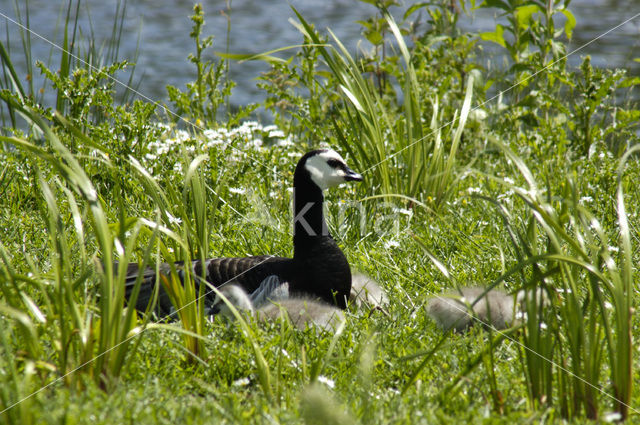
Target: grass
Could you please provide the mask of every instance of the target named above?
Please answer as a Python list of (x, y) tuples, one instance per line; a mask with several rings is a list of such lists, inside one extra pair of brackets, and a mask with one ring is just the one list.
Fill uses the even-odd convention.
[[(430, 107), (424, 109), (425, 69), (416, 67), (418, 47), (409, 48), (400, 36), (400, 26), (382, 14), (399, 54), (392, 73), (405, 96), (398, 104), (378, 92), (360, 63), (333, 37), (329, 44), (300, 16), (307, 49), (318, 49), (300, 60), (323, 59), (327, 66), (308, 82), (317, 107), (333, 102), (320, 129), (366, 179), (360, 187), (339, 188), (327, 193), (329, 225), (352, 265), (380, 282), (392, 300), (385, 312), (349, 309), (345, 327), (334, 333), (295, 330), (287, 323), (260, 324), (240, 319), (237, 324), (207, 321), (188, 272), (184, 287), (173, 278), (161, 280), (179, 311), (173, 323), (153, 323), (124, 306), (123, 265), (130, 260), (154, 266), (163, 261), (260, 254), (291, 255), (290, 191), (294, 163), (307, 147), (274, 127), (251, 123), (215, 127), (216, 115), (212, 107), (226, 101), (215, 77), (174, 97), (211, 128), (204, 131), (148, 122), (153, 108), (117, 105), (109, 89), (92, 99), (115, 115), (111, 121), (93, 120), (93, 112), (64, 107), (62, 113), (45, 114), (29, 106), (19, 88), (1, 94), (9, 111), (26, 119), (33, 133), (4, 135), (0, 159), (0, 232), (0, 415), (3, 423), (400, 423), (505, 423), (637, 419), (638, 357), (631, 343), (640, 331), (634, 314), (639, 214), (637, 141), (620, 157), (597, 126), (607, 124), (606, 112), (581, 130), (579, 120), (550, 130), (546, 120), (521, 122), (522, 104), (509, 112), (486, 106), (487, 118), (473, 118), (472, 102), (481, 95), (472, 77), (458, 79), (456, 100), (448, 90), (431, 98)], [(443, 334), (426, 315), (425, 304), (434, 293), (461, 285), (499, 286), (510, 290), (541, 288), (550, 300), (545, 308), (532, 296), (526, 300), (527, 322), (503, 334), (476, 328), (465, 334)], [(567, 105), (545, 104), (527, 113), (579, 115), (580, 103), (567, 98)], [(97, 71), (61, 79), (59, 83), (94, 87), (105, 75)], [(587, 131), (594, 139), (588, 157), (572, 147), (572, 138)], [(632, 135), (634, 109), (620, 110), (616, 124)], [(210, 40), (200, 38), (203, 21), (197, 20), (197, 61)], [(15, 73), (9, 54), (0, 52), (9, 77)], [(212, 75), (225, 64), (205, 64), (202, 75)], [(547, 84), (544, 98), (563, 100)], [(433, 57), (450, 60), (450, 46)], [(379, 161), (396, 152), (403, 152), (380, 165)], [(201, 7), (193, 16), (203, 19)]]

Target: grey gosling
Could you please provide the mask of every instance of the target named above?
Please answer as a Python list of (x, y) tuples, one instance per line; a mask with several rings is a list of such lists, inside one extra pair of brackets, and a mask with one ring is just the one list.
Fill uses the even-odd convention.
[[(275, 296), (266, 298), (257, 298), (255, 305), (251, 298), (240, 286), (233, 284), (222, 286), (219, 290), (237, 310), (245, 314), (254, 315), (261, 321), (270, 321), (278, 319), (284, 314), (296, 328), (303, 330), (310, 326), (314, 326), (320, 330), (332, 331), (337, 329), (346, 319), (343, 311), (336, 307), (320, 301), (303, 297), (295, 297), (289, 298), (285, 288), (281, 287), (277, 289)], [(228, 306), (218, 295), (211, 310), (224, 317), (234, 317)]]
[[(442, 330), (447, 331), (453, 329), (458, 332), (464, 331), (476, 322), (480, 322), (484, 326), (490, 326), (498, 330), (505, 329), (516, 324), (521, 313), (520, 304), (525, 298), (525, 290), (520, 291), (514, 296), (497, 289), (492, 289), (486, 292), (486, 288), (476, 287), (468, 287), (442, 295), (435, 296), (428, 301), (426, 309), (428, 314)], [(533, 292), (544, 304), (546, 300), (543, 290), (537, 290)], [(472, 306), (473, 316), (469, 310), (469, 306)]]
[(385, 307), (389, 302), (388, 296), (379, 284), (368, 276), (361, 273), (354, 273), (352, 276), (352, 285), (349, 298), (349, 303), (359, 309), (370, 308), (369, 315), (371, 315), (375, 310), (379, 311), (389, 318), (392, 316), (386, 311)]

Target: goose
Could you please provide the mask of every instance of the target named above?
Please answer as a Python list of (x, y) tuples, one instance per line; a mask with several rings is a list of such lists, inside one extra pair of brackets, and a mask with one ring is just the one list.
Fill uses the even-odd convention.
[[(199, 280), (203, 275), (208, 285), (218, 287), (233, 280), (249, 294), (257, 290), (267, 277), (274, 276), (282, 282), (288, 282), (290, 294), (316, 298), (345, 309), (351, 288), (351, 273), (348, 261), (328, 230), (323, 211), (324, 198), (323, 191), (345, 182), (362, 181), (362, 176), (349, 168), (343, 158), (336, 151), (329, 149), (317, 149), (304, 154), (296, 165), (293, 180), (294, 226), (292, 258), (265, 255), (231, 258), (212, 258), (204, 261), (194, 260), (191, 265), (193, 276)], [(142, 284), (136, 303), (136, 310), (145, 311), (152, 296), (156, 281), (156, 268), (151, 266), (141, 271), (137, 263), (130, 263), (125, 280), (127, 298), (131, 295), (137, 279), (141, 274)], [(156, 311), (157, 316), (169, 315), (173, 307), (161, 284)], [(161, 275), (169, 275), (171, 268), (169, 264), (160, 264), (159, 269)], [(207, 290), (208, 294), (204, 304), (210, 304), (214, 299), (214, 294)], [(176, 269), (184, 268), (184, 264), (180, 262), (175, 264)], [(184, 271), (180, 270), (178, 275), (183, 276)]]
[[(246, 293), (241, 286), (234, 283), (219, 288), (222, 295), (240, 312), (247, 315), (255, 315), (259, 321), (273, 321), (285, 316), (298, 329), (303, 330), (312, 325), (320, 330), (336, 330), (346, 319), (342, 310), (332, 305), (306, 297), (291, 297), (281, 294), (281, 298), (274, 299), (258, 300), (258, 305), (253, 301), (251, 296)], [(234, 317), (226, 303), (217, 294), (211, 309), (214, 314), (229, 318)]]
[[(497, 289), (488, 290), (480, 287), (467, 287), (451, 293), (436, 296), (430, 299), (427, 304), (427, 313), (444, 332), (453, 329), (458, 332), (465, 331), (476, 322), (474, 316), (485, 326), (490, 326), (498, 330), (505, 329), (516, 324), (520, 311), (519, 305), (524, 301), (527, 294), (526, 290), (521, 290), (514, 296)], [(541, 288), (533, 292), (543, 305), (546, 301), (546, 296)], [(469, 309), (470, 305), (473, 312), (473, 317)]]

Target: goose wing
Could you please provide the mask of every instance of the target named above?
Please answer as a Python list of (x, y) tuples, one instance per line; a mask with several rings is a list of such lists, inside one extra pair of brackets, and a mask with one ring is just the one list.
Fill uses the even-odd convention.
[[(232, 281), (240, 286), (249, 294), (253, 293), (268, 276), (275, 276), (285, 280), (290, 273), (292, 259), (282, 257), (266, 256), (252, 256), (250, 257), (224, 258), (212, 258), (204, 261), (196, 260), (191, 262), (191, 272), (197, 285), (204, 278), (207, 285), (218, 287)], [(136, 306), (137, 310), (144, 311), (152, 298), (157, 279), (156, 267), (147, 267), (142, 270), (136, 262), (128, 265), (125, 281), (125, 291), (127, 299), (131, 296), (138, 277), (142, 280)], [(168, 295), (160, 284), (156, 313), (160, 316), (166, 316), (171, 310), (171, 304)], [(183, 262), (175, 262), (174, 266), (180, 280), (184, 279), (185, 267)], [(171, 272), (170, 264), (162, 263), (159, 267), (160, 275), (168, 276)], [(213, 302), (216, 294), (211, 291), (206, 291), (207, 302)]]

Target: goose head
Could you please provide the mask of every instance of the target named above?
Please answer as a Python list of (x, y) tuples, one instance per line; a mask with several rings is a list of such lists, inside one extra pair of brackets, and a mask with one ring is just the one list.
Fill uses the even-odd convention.
[(345, 161), (340, 154), (331, 149), (321, 149), (309, 152), (301, 158), (296, 168), (296, 176), (302, 175), (310, 179), (319, 189), (323, 190), (350, 181), (362, 181), (362, 176), (348, 167)]

